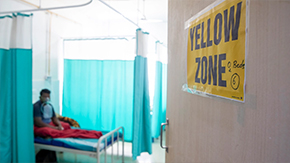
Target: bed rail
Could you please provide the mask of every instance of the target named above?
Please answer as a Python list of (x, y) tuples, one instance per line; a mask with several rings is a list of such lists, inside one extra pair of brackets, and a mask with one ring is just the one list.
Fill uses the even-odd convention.
[[(117, 159), (119, 156), (119, 130), (123, 131), (122, 132), (122, 138), (121, 136), (122, 144), (122, 163), (124, 163), (124, 129), (123, 127), (119, 127), (102, 136), (99, 140), (97, 146), (97, 151), (98, 158), (97, 162), (100, 163), (100, 155), (103, 151), (105, 154), (104, 160), (105, 159), (104, 163), (107, 163), (107, 154), (106, 150), (108, 146), (108, 138), (111, 137), (111, 145), (109, 146), (112, 146), (111, 163), (113, 163), (114, 162), (113, 157), (114, 148), (113, 150), (113, 144), (117, 142)], [(101, 147), (103, 141), (105, 142), (104, 144), (104, 148), (101, 152), (100, 146)], [(117, 134), (117, 138), (114, 142), (114, 134)]]
[[(119, 133), (120, 129), (122, 131), (122, 135), (121, 139), (122, 143), (122, 163), (124, 163), (124, 129), (123, 127), (119, 127), (100, 137), (97, 144), (97, 148), (96, 152), (90, 151), (85, 151), (76, 149), (72, 149), (63, 147), (56, 146), (44, 144), (34, 143), (35, 147), (36, 148), (41, 149), (45, 149), (60, 152), (69, 152), (79, 154), (87, 155), (91, 157), (93, 157), (97, 159), (97, 163), (100, 163), (100, 156), (103, 151), (105, 154), (105, 162), (103, 163), (107, 163), (107, 154), (106, 152), (107, 148), (111, 146), (112, 148), (111, 162), (113, 163), (113, 158), (114, 146), (113, 148), (114, 143), (117, 143), (117, 158), (119, 158), (119, 141), (120, 137)], [(108, 146), (108, 138), (110, 138), (111, 136), (111, 142)], [(114, 136), (115, 138), (114, 134), (118, 135), (115, 141)]]

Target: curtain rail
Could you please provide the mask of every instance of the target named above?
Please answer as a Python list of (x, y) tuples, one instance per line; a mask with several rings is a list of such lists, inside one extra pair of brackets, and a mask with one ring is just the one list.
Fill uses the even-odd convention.
[[(51, 10), (62, 9), (69, 8), (80, 7), (85, 6), (91, 3), (92, 3), (93, 0), (90, 0), (90, 1), (84, 4), (79, 5), (65, 6), (61, 7), (45, 8), (32, 9), (26, 10), (10, 11), (0, 12), (0, 14), (14, 13), (23, 12), (32, 12), (36, 11)], [(133, 24), (139, 28), (141, 28), (140, 26), (130, 19), (124, 15), (108, 4), (102, 0), (98, 0), (102, 3), (120, 15)], [(154, 39), (158, 40), (155, 36), (151, 35)]]
[[(107, 3), (102, 0), (99, 0), (99, 1), (114, 11), (120, 15), (127, 20), (133, 24), (137, 27), (142, 29), (142, 27), (141, 27), (133, 21), (127, 17), (117, 10), (111, 6)], [(154, 39), (158, 40), (155, 36), (151, 35)]]
[(140, 26), (130, 19), (114, 8), (102, 0), (98, 0), (109, 8), (117, 13), (130, 22), (139, 28), (142, 28)]
[(91, 3), (93, 0), (90, 0), (89, 2), (82, 4), (78, 5), (64, 6), (60, 7), (44, 8), (30, 9), (26, 10), (22, 10), (10, 11), (0, 12), (0, 14), (16, 13), (21, 12), (33, 12), (37, 11), (50, 10), (62, 9), (69, 8), (80, 7), (85, 6)]
[(65, 41), (69, 41), (82, 40), (103, 40), (107, 39), (105, 40), (112, 39), (126, 39), (127, 41), (127, 38), (134, 38), (137, 36), (135, 35), (117, 35), (113, 36), (115, 35), (111, 35), (109, 36), (103, 36), (87, 37), (73, 37), (61, 38)]

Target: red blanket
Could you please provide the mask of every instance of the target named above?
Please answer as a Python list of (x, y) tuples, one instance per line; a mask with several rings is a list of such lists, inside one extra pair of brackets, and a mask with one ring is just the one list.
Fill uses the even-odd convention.
[[(64, 130), (58, 130), (47, 127), (38, 127), (34, 125), (34, 135), (37, 136), (43, 137), (62, 138), (93, 138), (97, 139), (101, 137), (102, 136), (102, 132), (90, 130), (75, 129), (71, 129), (68, 123), (61, 122), (62, 126), (63, 126)], [(50, 125), (55, 126), (51, 121)]]

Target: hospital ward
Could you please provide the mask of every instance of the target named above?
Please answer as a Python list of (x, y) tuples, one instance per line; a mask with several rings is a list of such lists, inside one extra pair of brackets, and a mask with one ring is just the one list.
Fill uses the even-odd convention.
[(290, 45), (289, 29), (290, 25), (290, 2), (285, 0), (107, 0), (0, 0), (0, 163), (184, 163), (290, 163), (290, 73)]

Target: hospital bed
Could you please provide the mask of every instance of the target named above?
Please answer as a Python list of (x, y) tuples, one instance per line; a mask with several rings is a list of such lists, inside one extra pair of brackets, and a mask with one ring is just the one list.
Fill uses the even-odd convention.
[(39, 149), (44, 149), (59, 152), (68, 152), (78, 154), (89, 155), (87, 156), (93, 157), (97, 159), (97, 163), (101, 163), (100, 156), (103, 152), (104, 154), (104, 161), (101, 162), (107, 163), (107, 149), (112, 146), (111, 160), (110, 162), (114, 163), (113, 156), (114, 149), (112, 145), (117, 144), (117, 158), (119, 158), (119, 141), (121, 138), (122, 146), (122, 153), (121, 155), (122, 159), (122, 163), (124, 163), (124, 129), (123, 127), (119, 127), (109, 132), (101, 132), (104, 134), (98, 139), (91, 139), (69, 138), (56, 138), (48, 139), (38, 138), (38, 137), (34, 139), (34, 145), (36, 150)]

